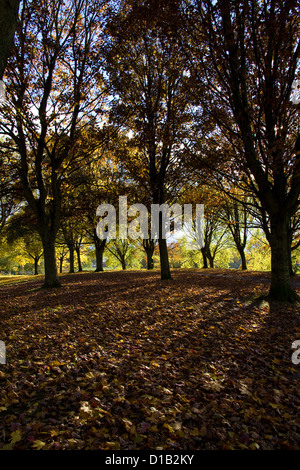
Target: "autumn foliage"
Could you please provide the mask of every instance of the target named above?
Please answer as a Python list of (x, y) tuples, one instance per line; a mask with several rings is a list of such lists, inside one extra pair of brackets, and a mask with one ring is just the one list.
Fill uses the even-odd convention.
[[(242, 449), (299, 449), (299, 423), (296, 416), (300, 403), (298, 369), (292, 362), (292, 343), (299, 338), (299, 307), (257, 302), (253, 299), (267, 290), (269, 281), (269, 274), (218, 270), (177, 270), (172, 275), (173, 281), (161, 281), (158, 271), (87, 273), (64, 276), (63, 288), (50, 291), (41, 288), (41, 279), (0, 287), (1, 318), (0, 323), (1, 338), (7, 347), (7, 364), (0, 367), (0, 449), (148, 450), (152, 449), (185, 450)], [(299, 293), (300, 284), (297, 276), (293, 281)]]
[[(299, 314), (299, 233), (300, 157), (299, 112), (300, 5), (297, 1), (150, 0), (41, 0), (0, 0), (0, 131), (0, 449), (7, 450), (299, 450), (300, 436), (297, 414), (299, 407), (300, 350), (292, 352), (300, 341)], [(155, 225), (157, 238), (136, 241), (120, 236), (123, 215), (119, 205), (118, 241), (97, 231), (102, 204), (117, 205), (122, 195), (129, 204), (142, 204), (150, 214), (150, 204), (204, 205), (203, 242), (190, 250), (184, 236), (165, 241), (162, 216)], [(27, 273), (33, 260), (35, 279), (6, 279), (6, 274)], [(184, 227), (187, 236), (199, 242), (195, 218)], [(246, 272), (255, 266), (270, 272)], [(113, 271), (120, 263), (123, 271)], [(1, 356), (5, 345), (6, 361)]]

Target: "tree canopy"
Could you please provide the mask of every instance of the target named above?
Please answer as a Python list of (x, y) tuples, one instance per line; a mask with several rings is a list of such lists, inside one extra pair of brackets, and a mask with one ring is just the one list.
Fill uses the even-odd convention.
[[(40, 1), (10, 2), (7, 42), (11, 43), (17, 7), (19, 11), (13, 47), (1, 46), (2, 62), (7, 99), (1, 105), (0, 146), (5, 172), (3, 179), (3, 226), (20, 205), (26, 204), (34, 215), (43, 250), (46, 287), (59, 286), (55, 251), (58, 233), (65, 233), (65, 243), (74, 247), (76, 233), (78, 260), (81, 243), (90, 243), (95, 251), (98, 271), (103, 270), (103, 256), (120, 245), (97, 238), (97, 206), (102, 203), (117, 204), (117, 196), (127, 196), (130, 201), (143, 204), (149, 209), (152, 204), (195, 203), (206, 204), (206, 239), (200, 251), (205, 265), (213, 265), (214, 256), (232, 242), (240, 257), (242, 267), (246, 270), (247, 244), (256, 229), (261, 231), (271, 252), (271, 277), (270, 298), (293, 301), (297, 297), (291, 286), (293, 259), (298, 246), (298, 216), (300, 184), (299, 138), (299, 6), (297, 1), (199, 1), (180, 0), (173, 2), (122, 0), (109, 2), (78, 0), (69, 2), (46, 0)], [(157, 236), (162, 279), (171, 279), (167, 240), (163, 238), (162, 214)], [(148, 257), (148, 268), (153, 267), (154, 240), (148, 239), (139, 242)], [(15, 183), (4, 182), (8, 173)], [(196, 191), (192, 197), (191, 186)]]

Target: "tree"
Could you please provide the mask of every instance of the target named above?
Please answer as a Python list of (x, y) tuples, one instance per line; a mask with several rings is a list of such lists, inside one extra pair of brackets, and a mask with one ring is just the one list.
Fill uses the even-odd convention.
[(181, 247), (180, 243), (176, 241), (177, 242), (171, 242), (169, 247), (170, 263), (171, 267), (175, 268), (179, 268), (182, 267)]
[(75, 273), (74, 255), (77, 236), (78, 234), (76, 233), (74, 223), (68, 219), (63, 220), (62, 218), (61, 223), (61, 225), (64, 242), (66, 245), (69, 251), (69, 273)]
[(103, 146), (100, 151), (96, 152), (88, 166), (80, 169), (80, 174), (82, 178), (82, 183), (80, 192), (77, 198), (77, 207), (81, 208), (82, 217), (85, 217), (85, 230), (87, 237), (91, 240), (95, 247), (96, 267), (95, 272), (103, 272), (104, 251), (107, 243), (107, 238), (99, 239), (97, 232), (97, 225), (99, 221), (96, 212), (99, 205), (107, 203), (116, 206), (118, 202), (118, 197), (120, 192), (127, 191), (126, 182), (123, 177), (123, 173), (121, 168), (117, 164), (112, 153), (108, 150), (106, 146)]
[(0, 233), (4, 229), (8, 222), (12, 214), (17, 211), (20, 204), (22, 200), (22, 196), (19, 181), (18, 183), (17, 173), (12, 156), (6, 150), (0, 151)]
[(24, 274), (24, 268), (29, 259), (25, 252), (24, 247), (24, 241), (20, 238), (14, 242), (9, 243), (3, 235), (1, 238), (0, 251), (0, 270), (12, 274)]
[(127, 260), (130, 254), (130, 244), (128, 240), (124, 240), (120, 239), (122, 240), (115, 240), (110, 242), (106, 247), (109, 252), (121, 263), (122, 269), (122, 270), (126, 270), (127, 262)]
[(59, 273), (61, 274), (63, 271), (63, 263), (68, 251), (66, 245), (63, 243), (58, 243), (56, 247), (57, 256), (59, 263)]
[(252, 231), (250, 236), (247, 250), (247, 264), (251, 270), (258, 271), (269, 271), (271, 267), (271, 259), (270, 246), (265, 236), (264, 231), (259, 228)]
[(263, 2), (245, 0), (240, 2), (231, 1), (227, 2), (206, 0), (197, 2), (181, 1), (183, 42), (182, 46), (185, 55), (189, 60), (189, 69), (195, 80), (195, 88), (199, 106), (206, 106), (209, 110), (220, 130), (235, 137), (239, 143), (238, 162), (240, 171), (244, 173), (258, 201), (265, 232), (271, 248), (271, 282), (269, 298), (275, 300), (294, 301), (297, 297), (291, 286), (289, 266), (289, 227), (291, 218), (297, 210), (300, 187), (300, 138), (297, 128), (297, 108), (290, 101), (293, 84), (299, 73), (297, 66), (300, 52), (299, 31), (299, 3), (293, 0), (286, 2), (275, 0)]
[(18, 15), (20, 0), (0, 0), (0, 65), (0, 80), (2, 80), (3, 76), (6, 66), (7, 60), (10, 54), (13, 44), (14, 36), (17, 24)]
[(43, 250), (40, 238), (37, 233), (33, 234), (27, 234), (23, 239), (25, 243), (25, 253), (33, 260), (34, 266), (34, 274), (38, 276), (39, 261), (43, 254)]
[(80, 167), (75, 162), (75, 167), (71, 171), (69, 170), (68, 175), (69, 177), (63, 188), (63, 198), (61, 207), (60, 228), (58, 235), (60, 235), (60, 243), (62, 246), (66, 245), (69, 251), (70, 274), (75, 272), (75, 252), (77, 256), (78, 270), (81, 273), (82, 267), (80, 252), (81, 246), (83, 242), (86, 229), (87, 220), (85, 208), (82, 204), (85, 196), (85, 192), (81, 197), (81, 193), (84, 188), (84, 182), (85, 180), (83, 176), (86, 166)]
[[(99, 84), (99, 57), (96, 51), (96, 45), (100, 38), (102, 15), (102, 5), (101, 1), (91, 3), (85, 0), (73, 0), (67, 4), (63, 1), (45, 0), (41, 2), (23, 2), (20, 15), (21, 19), (17, 31), (14, 52), (8, 63), (6, 73), (9, 104), (0, 125), (1, 131), (6, 137), (6, 146), (18, 155), (18, 169), (24, 195), (38, 221), (38, 228), (43, 244), (45, 271), (44, 287), (54, 287), (59, 285), (55, 254), (55, 240), (59, 228), (62, 197), (62, 191), (71, 162), (82, 159), (91, 153), (91, 149), (100, 144), (94, 131), (97, 126), (97, 116), (102, 97), (102, 91)], [(90, 113), (90, 120), (86, 118), (86, 113)]]
[(147, 262), (147, 268), (148, 270), (152, 270), (154, 267), (154, 263), (153, 256), (156, 245), (156, 240), (152, 239), (153, 238), (149, 238), (147, 239), (143, 239), (142, 243), (144, 251), (146, 252)]
[(224, 221), (228, 226), (229, 230), (231, 234), (236, 247), (239, 253), (241, 261), (241, 270), (247, 270), (247, 266), (246, 257), (245, 251), (247, 242), (249, 218), (250, 216), (246, 204), (240, 203), (236, 200), (231, 199), (226, 201), (224, 205)]
[(203, 259), (203, 268), (214, 268), (214, 261), (217, 254), (225, 245), (227, 241), (228, 226), (224, 222), (225, 199), (223, 194), (215, 188), (206, 184), (198, 184), (187, 186), (182, 194), (180, 199), (182, 203), (190, 203), (194, 208), (196, 204), (203, 204), (204, 208), (204, 219), (202, 223), (196, 219), (196, 215), (194, 212), (191, 222), (184, 225), (184, 233), (188, 242), (193, 242), (195, 248), (200, 251)]
[(37, 222), (29, 207), (25, 206), (21, 211), (15, 213), (9, 220), (9, 222), (5, 230), (5, 234), (7, 238), (7, 242), (11, 245), (21, 241), (22, 249), (29, 258), (33, 260), (34, 266), (34, 274), (38, 275), (38, 263), (43, 254), (43, 250), (37, 227)]
[(295, 275), (295, 270), (293, 267), (293, 262), (294, 254), (298, 251), (295, 251), (299, 248), (300, 244), (300, 225), (299, 208), (298, 210), (291, 219), (290, 223), (289, 234), (289, 242), (288, 246), (290, 253), (290, 258), (289, 256), (290, 264), (290, 275), (293, 276)]
[(217, 254), (224, 246), (224, 237), (226, 233), (226, 228), (220, 226), (220, 214), (211, 212), (205, 219), (204, 236), (204, 242), (201, 251), (203, 259), (203, 267), (206, 268), (208, 267), (207, 260), (210, 268), (214, 268), (214, 261)]
[[(111, 115), (112, 122), (117, 123), (125, 131), (130, 131), (126, 145), (120, 149), (119, 156), (132, 177), (146, 193), (152, 204), (160, 205), (174, 200), (183, 180), (180, 162), (182, 150), (180, 144), (187, 122), (190, 118), (184, 84), (186, 79), (182, 62), (176, 45), (169, 41), (166, 33), (157, 19), (159, 16), (147, 2), (134, 2), (126, 1), (121, 3), (120, 11), (115, 14), (109, 24), (110, 41), (106, 50), (108, 79), (114, 98)], [(157, 235), (159, 247), (162, 279), (171, 279), (166, 238), (163, 237), (162, 215), (161, 213)]]

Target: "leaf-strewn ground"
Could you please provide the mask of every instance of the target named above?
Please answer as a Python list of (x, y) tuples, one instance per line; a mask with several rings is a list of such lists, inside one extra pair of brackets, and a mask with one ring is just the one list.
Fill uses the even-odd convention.
[[(255, 302), (255, 298), (268, 290), (268, 274), (235, 271), (180, 271), (174, 271), (172, 281), (161, 281), (158, 272), (111, 272), (68, 275), (63, 277), (63, 287), (53, 290), (40, 289), (41, 279), (0, 287), (0, 339), (6, 343), (7, 363), (0, 366), (0, 449), (147, 449), (189, 450), (209, 449), (300, 449), (300, 425), (299, 418), (300, 390), (297, 375), (300, 367), (292, 363), (292, 343), (300, 338), (300, 307)], [(294, 281), (299, 293), (300, 281), (297, 277)]]

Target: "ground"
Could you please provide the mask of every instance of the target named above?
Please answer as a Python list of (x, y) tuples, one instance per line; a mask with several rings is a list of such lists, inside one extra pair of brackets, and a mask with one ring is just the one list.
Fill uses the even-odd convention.
[[(292, 362), (292, 343), (300, 338), (300, 306), (255, 302), (258, 295), (268, 292), (269, 274), (226, 270), (174, 270), (171, 281), (160, 281), (159, 272), (135, 271), (73, 274), (62, 276), (62, 288), (41, 290), (42, 278), (0, 286), (0, 338), (6, 345), (7, 362), (0, 365), (0, 449), (33, 450), (95, 449), (146, 450), (287, 449), (300, 450), (300, 422), (297, 418), (300, 402), (299, 376), (300, 366)], [(300, 277), (293, 281), (299, 294)]]

